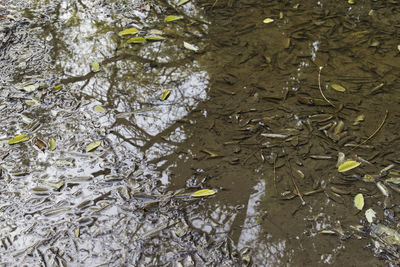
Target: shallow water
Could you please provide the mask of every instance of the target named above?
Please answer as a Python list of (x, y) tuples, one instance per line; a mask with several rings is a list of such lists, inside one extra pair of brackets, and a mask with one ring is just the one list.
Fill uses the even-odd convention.
[[(386, 182), (390, 196), (385, 198), (376, 183), (397, 175), (399, 138), (396, 123), (399, 116), (398, 101), (398, 78), (400, 59), (398, 45), (399, 7), (396, 2), (359, 1), (354, 5), (324, 1), (303, 1), (299, 4), (279, 1), (212, 1), (190, 2), (182, 6), (166, 1), (158, 3), (119, 1), (79, 1), (42, 1), (3, 3), (0, 10), (2, 42), (0, 66), (2, 131), (1, 136), (0, 252), (3, 265), (112, 265), (164, 266), (222, 265), (287, 266), (332, 264), (385, 266), (399, 262), (397, 235), (390, 231), (391, 240), (378, 231), (384, 225), (395, 231), (399, 224), (398, 187)], [(139, 28), (139, 36), (148, 36), (152, 29), (162, 30), (167, 40), (142, 44), (126, 44), (128, 37), (118, 36), (119, 31), (131, 27)], [(343, 174), (338, 172), (336, 164), (339, 151), (363, 164)], [(202, 188), (212, 188), (218, 192), (215, 196), (198, 200), (186, 194)], [(53, 137), (57, 145), (53, 151), (35, 146), (35, 138), (46, 142)], [(361, 212), (354, 207), (353, 198), (358, 192), (364, 194), (365, 206)], [(23, 133), (30, 137), (29, 141), (14, 145), (8, 145), (9, 138)], [(373, 225), (367, 222), (364, 213), (370, 207), (377, 213)], [(182, 15), (181, 21), (164, 22), (166, 15)], [(375, 182), (364, 182), (363, 174), (380, 175)], [(92, 141), (103, 141), (93, 152), (85, 149)], [(169, 98), (162, 102), (159, 97), (165, 88), (171, 91)], [(199, 51), (185, 49), (184, 42), (195, 45)], [(346, 92), (333, 90), (331, 84), (342, 85)], [(91, 70), (91, 62), (99, 62), (99, 72)], [(380, 171), (393, 163), (392, 173)], [(264, 18), (273, 18), (273, 23), (263, 23)]]

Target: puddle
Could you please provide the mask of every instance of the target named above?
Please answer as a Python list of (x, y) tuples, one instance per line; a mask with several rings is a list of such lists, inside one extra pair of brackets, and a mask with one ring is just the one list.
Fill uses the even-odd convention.
[[(179, 6), (169, 1), (155, 4), (143, 1), (76, 1), (13, 1), (0, 4), (1, 49), (0, 70), (0, 111), (2, 116), (0, 143), (0, 241), (1, 265), (37, 264), (52, 265), (163, 265), (190, 266), (219, 265), (288, 266), (329, 264), (394, 266), (400, 261), (398, 230), (399, 219), (398, 156), (399, 139), (397, 135), (399, 50), (395, 35), (399, 24), (397, 3), (359, 2), (355, 4), (306, 1), (299, 4), (282, 2), (242, 1), (189, 2)], [(339, 151), (345, 153), (346, 159), (361, 162), (360, 166), (347, 172), (338, 173), (337, 161)], [(161, 35), (167, 39), (129, 45), (129, 38)], [(204, 187), (216, 190), (215, 197), (193, 198), (189, 194)], [(29, 136), (28, 141), (9, 146), (8, 141), (19, 134)], [(354, 195), (363, 194), (365, 204), (361, 212), (354, 205)], [(369, 224), (364, 212), (371, 207), (376, 213), (376, 219)], [(130, 28), (139, 29), (133, 36), (121, 36), (120, 31)], [(170, 22), (164, 21), (167, 15), (179, 15), (181, 19)], [(161, 93), (170, 90), (169, 98), (161, 101)], [(56, 148), (50, 148), (50, 139), (55, 140)], [(271, 23), (262, 23), (265, 18), (273, 19)], [(368, 182), (364, 177), (372, 174)]]

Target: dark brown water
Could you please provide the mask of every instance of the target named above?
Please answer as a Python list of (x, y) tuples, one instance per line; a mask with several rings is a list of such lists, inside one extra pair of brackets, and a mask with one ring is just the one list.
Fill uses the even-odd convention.
[[(346, 2), (318, 1), (217, 1), (190, 2), (178, 7), (175, 2), (162, 1), (156, 4), (125, 1), (42, 1), (3, 3), (0, 7), (2, 40), (0, 66), (1, 89), (0, 98), (1, 121), (0, 262), (5, 265), (142, 266), (316, 266), (329, 264), (335, 266), (394, 266), (399, 263), (399, 162), (400, 139), (398, 135), (400, 49), (400, 7), (397, 1), (358, 1), (352, 5)], [(139, 36), (150, 36), (155, 29), (163, 31), (164, 41), (141, 44), (126, 44), (128, 38), (117, 35), (121, 30), (132, 27), (140, 29)], [(342, 173), (338, 173), (337, 162), (339, 153), (344, 153), (347, 159), (362, 163), (358, 168)], [(209, 187), (217, 192), (214, 196), (202, 199), (190, 197), (187, 193)], [(10, 146), (7, 140), (19, 134), (26, 134), (31, 140)], [(42, 153), (35, 138), (47, 143), (52, 137), (57, 145), (53, 151), (47, 146)], [(361, 211), (354, 206), (354, 197), (361, 192), (365, 203)], [(367, 221), (365, 213), (369, 208), (377, 213), (373, 223)], [(181, 21), (164, 22), (166, 15), (182, 15)], [(160, 95), (166, 89), (171, 91), (169, 98), (161, 102)], [(87, 146), (96, 141), (101, 141), (95, 150), (88, 151)], [(97, 73), (90, 69), (93, 62), (99, 62), (100, 69)], [(197, 51), (185, 48), (185, 42), (195, 46)], [(344, 92), (333, 89), (338, 85), (344, 88)], [(274, 19), (269, 23), (262, 23), (265, 18)], [(365, 175), (374, 177), (367, 181)]]

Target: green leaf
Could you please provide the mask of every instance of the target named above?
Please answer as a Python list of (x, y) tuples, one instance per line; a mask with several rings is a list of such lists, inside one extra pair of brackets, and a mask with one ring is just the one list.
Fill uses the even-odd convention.
[(202, 197), (214, 195), (216, 192), (216, 191), (209, 189), (201, 189), (203, 190), (199, 190), (191, 194), (192, 197)]
[(166, 39), (167, 38), (162, 36), (156, 35), (152, 35), (154, 36), (147, 36), (144, 38), (148, 41), (161, 41)]
[(275, 20), (271, 18), (267, 18), (263, 20), (263, 23), (267, 24), (270, 23), (271, 23)]
[(189, 50), (195, 51), (196, 52), (198, 51), (198, 47), (195, 46), (189, 43), (185, 42), (183, 42), (185, 48)]
[(141, 44), (146, 42), (146, 39), (143, 37), (132, 37), (134, 38), (130, 38), (127, 42), (128, 44), (131, 43), (137, 44)]
[(159, 35), (163, 35), (163, 31), (155, 29), (151, 29), (149, 32), (150, 34)]
[(331, 87), (335, 90), (341, 92), (345, 92), (346, 90), (343, 86), (336, 84), (330, 84)]
[(362, 210), (364, 206), (364, 198), (362, 194), (361, 193), (357, 194), (354, 198), (354, 204), (357, 209)]
[(177, 4), (177, 6), (180, 6), (185, 4), (191, 0), (180, 0)]
[(361, 163), (355, 161), (349, 160), (350, 161), (346, 161), (339, 166), (338, 168), (338, 172), (345, 172), (349, 170), (353, 169), (359, 166)]
[(24, 134), (20, 134), (22, 135), (18, 135), (8, 141), (8, 142), (10, 145), (15, 144), (29, 140), (29, 137)]
[(86, 146), (86, 152), (90, 152), (97, 148), (99, 145), (100, 147), (101, 141), (95, 141)]
[(163, 101), (167, 99), (170, 95), (171, 91), (167, 89), (165, 89), (161, 95), (160, 99)]
[(124, 30), (120, 32), (119, 31), (119, 35), (123, 36), (128, 35), (133, 35), (138, 33), (139, 31), (138, 29), (134, 28), (129, 28)]
[(389, 183), (387, 182), (392, 183), (398, 185), (400, 185), (400, 177), (392, 177), (385, 180), (386, 183)]
[(93, 72), (98, 72), (100, 68), (100, 66), (98, 62), (93, 62), (91, 63), (92, 69)]
[(166, 22), (170, 22), (182, 19), (184, 17), (178, 16), (170, 15), (172, 16), (167, 16), (165, 19)]
[(55, 150), (56, 146), (56, 142), (54, 138), (49, 138), (49, 150), (51, 151)]
[(94, 110), (98, 111), (96, 112), (101, 112), (101, 113), (105, 112), (105, 110), (102, 106), (96, 105), (95, 107), (94, 105)]
[(370, 208), (366, 210), (365, 215), (366, 218), (369, 223), (371, 223), (375, 220), (373, 219), (376, 218), (376, 212), (372, 209)]

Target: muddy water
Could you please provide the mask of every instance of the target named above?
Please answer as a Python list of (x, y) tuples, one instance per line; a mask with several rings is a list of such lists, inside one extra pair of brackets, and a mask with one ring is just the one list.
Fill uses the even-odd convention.
[[(219, 1), (188, 3), (179, 7), (169, 2), (156, 3), (120, 1), (40, 1), (3, 3), (0, 9), (3, 42), (1, 52), (1, 127), (0, 262), (5, 265), (50, 265), (217, 266), (237, 266), (251, 264), (255, 266), (344, 265), (386, 266), (398, 262), (399, 188), (386, 179), (398, 177), (398, 76), (400, 65), (398, 45), (399, 8), (396, 2), (360, 1), (353, 5), (328, 1), (303, 1), (299, 4), (279, 1)], [(139, 36), (149, 36), (154, 29), (163, 30), (164, 41), (130, 45), (118, 32), (131, 26), (140, 29)], [(336, 166), (339, 151), (345, 153), (346, 158), (361, 162), (359, 168), (340, 174)], [(187, 194), (203, 188), (211, 188), (218, 192), (213, 197), (201, 199), (192, 198)], [(7, 141), (18, 134), (26, 134), (31, 140), (10, 146)], [(363, 193), (365, 204), (362, 211), (354, 207), (353, 200), (358, 193)], [(368, 223), (364, 212), (371, 207), (376, 213), (374, 223)], [(163, 20), (168, 15), (181, 15), (183, 19), (168, 23)], [(159, 97), (165, 88), (171, 91), (170, 97), (162, 102)], [(184, 42), (195, 45), (198, 50), (185, 49)], [(101, 145), (92, 151), (87, 147), (97, 141)], [(99, 62), (100, 71), (93, 71), (92, 62)], [(344, 93), (331, 88), (335, 84), (345, 88)], [(50, 150), (49, 139), (55, 139), (56, 148)], [(362, 178), (366, 173), (373, 176), (368, 182)], [(37, 138), (48, 145), (44, 148), (38, 145)], [(272, 23), (262, 23), (265, 18), (273, 19)]]

